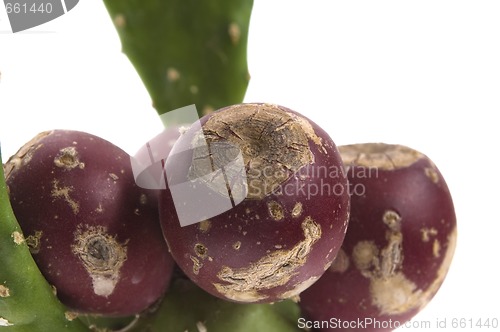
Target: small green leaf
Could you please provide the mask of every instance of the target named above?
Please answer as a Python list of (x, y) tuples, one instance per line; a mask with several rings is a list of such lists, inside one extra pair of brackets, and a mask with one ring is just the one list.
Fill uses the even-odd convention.
[(79, 320), (72, 320), (64, 305), (62, 305), (54, 294), (54, 290), (47, 282), (40, 272), (33, 259), (11, 208), (7, 189), (4, 178), (3, 166), (0, 172), (0, 331), (30, 332), (65, 331), (75, 332), (88, 330)]
[(187, 105), (195, 104), (201, 115), (215, 109), (242, 102), (249, 80), (247, 64), (247, 40), (250, 16), (254, 0), (103, 0), (119, 34), (123, 50), (137, 70), (152, 98), (154, 106), (160, 115)]

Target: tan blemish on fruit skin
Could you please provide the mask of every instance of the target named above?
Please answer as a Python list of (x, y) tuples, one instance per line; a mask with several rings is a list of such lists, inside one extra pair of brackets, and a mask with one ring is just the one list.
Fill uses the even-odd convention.
[(381, 278), (373, 279), (370, 286), (373, 304), (379, 308), (382, 314), (392, 315), (397, 314), (401, 314), (411, 310), (420, 309), (426, 306), (438, 290), (445, 278), (451, 264), (455, 250), (457, 237), (456, 228), (450, 233), (446, 247), (447, 249), (441, 264), (436, 274), (436, 277), (430, 286), (424, 290), (417, 289), (414, 283), (408, 279), (400, 272), (386, 279)]
[(303, 209), (302, 203), (301, 202), (297, 202), (294, 206), (291, 213), (292, 218), (299, 218), (302, 213)]
[(313, 142), (319, 147), (321, 152), (327, 154), (327, 151), (323, 144), (323, 141), (321, 137), (317, 136), (310, 122), (304, 118), (300, 116), (296, 116), (296, 120), (300, 123), (308, 138)]
[(383, 314), (394, 314), (407, 311), (406, 303), (413, 298), (418, 298), (419, 294), (415, 293), (416, 285), (405, 277), (401, 271), (403, 259), (403, 246), (402, 248), (403, 237), (401, 231), (402, 218), (398, 213), (392, 210), (386, 210), (382, 217), (382, 221), (387, 228), (386, 233), (387, 245), (380, 250), (373, 241), (361, 241), (354, 247), (352, 257), (357, 268), (363, 276), (370, 279), (370, 292), (373, 305), (377, 307)]
[(348, 256), (345, 251), (341, 248), (338, 253), (336, 257), (329, 267), (328, 266), (329, 271), (334, 272), (341, 273), (346, 272), (350, 265), (350, 261)]
[(194, 247), (194, 251), (197, 257), (190, 255), (190, 258), (193, 263), (193, 265), (192, 269), (194, 274), (198, 275), (200, 270), (203, 266), (203, 263), (199, 260), (205, 260), (207, 257), (209, 261), (210, 261), (214, 260), (212, 258), (208, 256), (208, 248), (204, 245), (201, 243), (196, 243)]
[(278, 202), (274, 201), (270, 201), (267, 205), (268, 207), (268, 211), (271, 218), (277, 221), (283, 220), (285, 215), (283, 207)]
[(398, 213), (394, 211), (390, 210), (386, 210), (384, 213), (383, 218), (382, 216), (383, 221), (391, 231), (398, 232), (401, 230), (401, 219), (402, 219)]
[(3, 166), (4, 172), (4, 176), (7, 181), (13, 171), (23, 165), (28, 164), (31, 160), (33, 156), (35, 151), (43, 146), (43, 144), (37, 144), (40, 140), (49, 135), (53, 134), (53, 131), (45, 131), (38, 134), (33, 138), (25, 144), (12, 156), (8, 160)]
[(0, 286), (0, 297), (2, 298), (6, 298), (10, 296), (10, 292), (9, 288), (5, 287), (7, 286), (1, 285)]
[(198, 225), (199, 229), (202, 233), (206, 233), (210, 230), (211, 226), (211, 221), (209, 220), (203, 220), (205, 221), (201, 221)]
[(235, 242), (233, 245), (233, 249), (238, 250), (239, 250), (241, 246), (241, 242), (239, 241)]
[(97, 208), (94, 210), (98, 213), (102, 213), (104, 210), (103, 206), (102, 208), (102, 203), (99, 203)]
[(423, 308), (432, 298), (438, 290), (445, 278), (450, 266), (453, 259), (454, 254), (456, 246), (457, 236), (457, 231), (456, 226), (448, 237), (448, 240), (446, 244), (446, 251), (443, 258), (442, 262), (437, 272), (437, 276), (434, 280), (432, 284), (424, 291), (418, 304), (419, 308)]
[[(292, 114), (275, 105), (263, 104), (239, 104), (213, 114), (203, 126), (203, 132), (195, 136), (193, 142), (194, 150), (192, 163), (188, 175), (189, 179), (199, 179), (214, 172), (213, 169), (225, 169), (226, 174), (231, 174), (230, 179), (235, 183), (234, 192), (247, 192), (247, 199), (262, 199), (274, 191), (300, 168), (313, 162), (313, 156), (309, 146), (309, 137), (310, 133), (298, 116)], [(241, 155), (246, 169), (246, 182), (237, 179), (244, 179), (240, 169), (228, 169), (228, 164)], [(226, 184), (215, 181), (206, 184), (215, 191), (227, 196)]]
[(354, 247), (352, 253), (352, 258), (354, 262), (356, 267), (361, 271), (367, 270), (373, 265), (378, 265), (378, 260), (379, 250), (373, 241), (359, 241)]
[[(304, 265), (311, 250), (313, 244), (321, 238), (321, 227), (310, 217), (306, 217), (302, 223), (302, 228), (304, 235), (304, 239), (298, 243), (290, 250), (276, 250), (261, 258), (256, 263), (251, 263), (248, 267), (240, 268), (231, 268), (224, 265), (217, 275), (218, 278), (225, 283), (213, 283), (216, 290), (227, 298), (232, 300), (244, 302), (255, 302), (268, 297), (258, 291), (269, 289), (287, 284), (291, 277), (295, 275), (298, 268)], [(291, 292), (286, 294), (290, 296), (296, 295)]]
[(127, 251), (126, 242), (121, 244), (112, 236), (108, 234), (106, 228), (99, 226), (85, 226), (80, 225), (74, 235), (74, 243), (72, 246), (72, 251), (81, 261), (92, 280), (94, 293), (99, 296), (107, 297), (112, 294), (120, 278), (120, 270), (127, 258)]
[(401, 145), (393, 145), (381, 143), (368, 143), (364, 144), (358, 144), (339, 146), (338, 148), (345, 166), (353, 165), (365, 167), (374, 167), (383, 170), (393, 170), (408, 167), (426, 156), (417, 151)]
[(58, 154), (54, 159), (54, 165), (57, 167), (62, 168), (66, 170), (71, 170), (77, 167), (82, 170), (85, 167), (85, 163), (79, 161), (79, 154), (74, 146), (69, 147), (61, 148)]
[(380, 252), (380, 275), (383, 277), (391, 276), (401, 267), (403, 259), (403, 252), (402, 245), (403, 237), (400, 232), (388, 232), (386, 236), (388, 243)]
[(23, 244), (25, 240), (23, 234), (17, 231), (14, 231), (11, 236), (12, 237), (15, 244), (18, 245)]
[(435, 228), (423, 228), (420, 230), (422, 234), (422, 241), (425, 242), (429, 242), (431, 236), (435, 236), (439, 233), (438, 232)]
[(73, 187), (59, 187), (59, 183), (58, 180), (53, 180), (53, 188), (51, 192), (51, 196), (54, 198), (63, 198), (68, 204), (76, 216), (79, 212), (79, 203), (71, 198), (70, 193), (71, 192), (73, 191)]
[(110, 178), (114, 181), (117, 181), (119, 178), (116, 174), (112, 173), (110, 173), (108, 174)]
[(414, 308), (414, 304), (418, 302), (422, 292), (417, 289), (416, 285), (405, 277), (402, 272), (400, 272), (385, 278), (373, 278), (370, 284), (370, 290), (372, 302), (380, 311), (381, 315), (392, 315), (405, 313), (407, 311)]
[(440, 252), (441, 248), (440, 243), (436, 238), (433, 243), (433, 255), (435, 258), (439, 258), (440, 256)]
[(425, 174), (433, 183), (437, 184), (439, 181), (439, 177), (438, 173), (435, 169), (431, 167), (428, 167), (424, 169)]
[(192, 269), (194, 274), (197, 275), (198, 275), (200, 270), (203, 266), (203, 265), (199, 260), (199, 259), (191, 255), (190, 254), (190, 258), (193, 263), (193, 267)]

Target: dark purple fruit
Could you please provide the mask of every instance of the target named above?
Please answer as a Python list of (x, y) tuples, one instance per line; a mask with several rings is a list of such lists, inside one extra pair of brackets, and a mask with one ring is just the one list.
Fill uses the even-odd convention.
[[(301, 294), (301, 306), (310, 328), (316, 322), (332, 320), (332, 324), (318, 330), (332, 331), (340, 328), (344, 331), (389, 331), (407, 322), (429, 302), (439, 289), (446, 275), (454, 254), (456, 239), (456, 220), (452, 198), (442, 175), (430, 159), (421, 153), (404, 146), (381, 144), (359, 144), (338, 147), (346, 166), (351, 188), (351, 212), (349, 226), (342, 248), (333, 264), (318, 282)], [(357, 324), (359, 320), (371, 323), (367, 325)]]
[[(349, 204), (347, 180), (342, 170), (341, 158), (331, 138), (317, 125), (299, 114), (281, 106), (265, 104), (239, 104), (222, 109), (201, 119), (202, 130), (195, 124), (181, 135), (170, 155), (166, 166), (169, 188), (160, 195), (160, 215), (164, 234), (174, 259), (189, 278), (206, 291), (218, 297), (237, 302), (272, 302), (296, 296), (319, 278), (330, 265), (341, 245), (347, 227)], [(233, 204), (218, 213), (213, 213), (225, 199)], [(191, 218), (202, 221), (182, 227), (183, 218)], [(189, 183), (191, 189), (179, 193), (177, 185)]]
[(132, 175), (130, 157), (118, 147), (98, 137), (86, 133), (74, 131), (55, 130), (42, 133), (26, 144), (6, 163), (6, 181), (10, 191), (11, 204), (36, 262), (46, 279), (54, 286), (61, 301), (76, 312), (119, 316), (134, 314), (147, 308), (161, 297), (167, 288), (174, 264), (163, 239), (158, 219), (157, 207), (154, 203), (154, 192), (141, 189), (136, 186)]

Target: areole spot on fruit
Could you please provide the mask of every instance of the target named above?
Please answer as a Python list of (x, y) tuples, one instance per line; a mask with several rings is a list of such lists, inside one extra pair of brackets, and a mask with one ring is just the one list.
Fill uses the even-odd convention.
[(232, 249), (239, 250), (241, 246), (241, 242), (240, 241), (236, 241), (233, 245), (232, 247), (234, 248)]
[(401, 219), (400, 215), (396, 212), (391, 210), (386, 210), (383, 216), (383, 221), (391, 231), (397, 232), (400, 231), (401, 227)]
[(31, 254), (36, 254), (40, 252), (41, 244), (41, 240), (43, 233), (42, 231), (35, 231), (33, 235), (31, 235), (27, 236), (25, 240)]
[(113, 237), (109, 235), (104, 227), (99, 226), (95, 227), (79, 227), (75, 234), (75, 243), (72, 247), (74, 254), (80, 258), (93, 283), (93, 288), (96, 295), (107, 297), (112, 294), (117, 283), (120, 278), (120, 269), (127, 258), (127, 251), (126, 244), (121, 244)]
[(438, 183), (439, 179), (439, 176), (435, 168), (433, 167), (428, 167), (424, 169), (425, 174), (430, 178), (432, 182), (437, 183)]
[(55, 166), (66, 169), (67, 170), (71, 170), (78, 167), (82, 170), (85, 166), (84, 162), (80, 162), (78, 152), (74, 146), (70, 146), (61, 149), (58, 155), (54, 158), (54, 162)]
[(302, 214), (303, 206), (301, 202), (296, 202), (291, 212), (292, 219), (293, 218), (299, 218), (301, 215)]
[(271, 217), (272, 218), (277, 221), (282, 220), (284, 217), (284, 213), (283, 208), (280, 204), (275, 201), (271, 201), (268, 203), (268, 207), (269, 213)]
[(341, 248), (338, 253), (337, 256), (331, 265), (330, 265), (326, 268), (331, 270), (330, 271), (342, 273), (346, 271), (349, 268), (350, 262), (349, 258), (343, 249)]
[(208, 250), (203, 244), (199, 243), (198, 242), (195, 246), (194, 250), (197, 256), (203, 259), (205, 259), (206, 258), (208, 254)]

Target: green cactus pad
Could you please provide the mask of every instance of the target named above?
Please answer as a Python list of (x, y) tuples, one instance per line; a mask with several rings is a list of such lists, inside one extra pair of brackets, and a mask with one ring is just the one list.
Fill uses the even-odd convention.
[(159, 115), (190, 104), (196, 104), (200, 116), (218, 108), (242, 102), (249, 80), (247, 61), (247, 41), (249, 22), (254, 0), (103, 0), (119, 34), (123, 50), (137, 70), (152, 98), (154, 106)]

